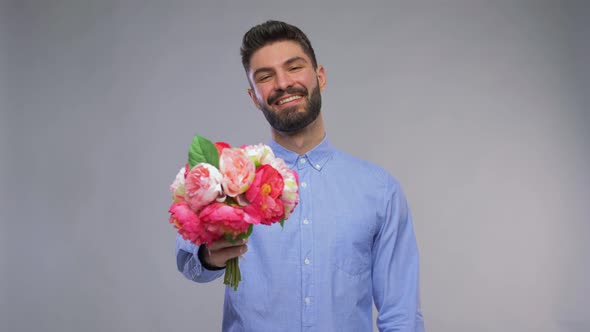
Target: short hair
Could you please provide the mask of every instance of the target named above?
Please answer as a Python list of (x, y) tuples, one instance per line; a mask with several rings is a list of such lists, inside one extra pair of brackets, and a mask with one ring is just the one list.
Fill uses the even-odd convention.
[(258, 50), (272, 43), (280, 41), (293, 41), (299, 44), (302, 48), (304, 52), (311, 60), (314, 69), (318, 68), (315, 53), (309, 40), (305, 34), (297, 27), (284, 22), (272, 20), (269, 20), (253, 27), (244, 35), (240, 52), (244, 69), (248, 72), (250, 68), (250, 61), (253, 54)]

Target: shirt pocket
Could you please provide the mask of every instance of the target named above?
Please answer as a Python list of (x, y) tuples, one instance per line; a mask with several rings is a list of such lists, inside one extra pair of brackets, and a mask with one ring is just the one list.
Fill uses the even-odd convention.
[(371, 223), (365, 221), (361, 218), (349, 216), (332, 216), (333, 220), (337, 220), (340, 225), (333, 228), (331, 246), (330, 250), (332, 258), (332, 264), (339, 270), (351, 276), (357, 276), (370, 271), (372, 262), (373, 227)]

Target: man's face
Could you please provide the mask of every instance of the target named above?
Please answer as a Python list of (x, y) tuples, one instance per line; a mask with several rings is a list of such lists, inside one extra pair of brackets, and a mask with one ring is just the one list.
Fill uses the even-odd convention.
[(325, 87), (325, 74), (323, 66), (314, 69), (311, 60), (304, 52), (300, 45), (292, 41), (280, 41), (268, 45), (255, 52), (250, 59), (250, 69), (248, 73), (248, 77), (252, 88), (248, 92), (254, 103), (264, 114), (271, 127), (278, 131), (288, 133), (295, 133), (306, 127), (319, 116), (321, 105), (321, 97), (320, 93)]

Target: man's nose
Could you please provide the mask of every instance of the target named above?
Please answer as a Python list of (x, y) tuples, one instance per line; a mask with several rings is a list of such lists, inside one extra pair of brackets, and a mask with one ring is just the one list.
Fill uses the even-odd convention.
[(275, 79), (276, 88), (281, 90), (285, 90), (290, 87), (293, 86), (293, 82), (292, 78), (287, 74), (289, 73), (281, 72), (276, 74), (276, 81)]

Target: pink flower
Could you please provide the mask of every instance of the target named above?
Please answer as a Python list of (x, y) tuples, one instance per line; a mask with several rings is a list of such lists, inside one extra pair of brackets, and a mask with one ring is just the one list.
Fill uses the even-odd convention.
[(222, 177), (219, 171), (212, 165), (205, 163), (200, 163), (196, 165), (189, 171), (185, 180), (185, 197), (191, 208), (195, 211), (212, 202), (217, 198), (222, 195), (222, 190), (221, 185)]
[(280, 220), (284, 217), (285, 211), (282, 201), (279, 198), (282, 193), (284, 185), (283, 178), (276, 169), (269, 165), (262, 165), (256, 172), (256, 176), (250, 188), (246, 193), (246, 198), (250, 201), (250, 205), (246, 206), (244, 209), (247, 213), (258, 218), (262, 224), (269, 225)]
[(222, 180), (223, 190), (229, 197), (234, 197), (247, 191), (254, 179), (255, 173), (255, 165), (245, 154), (240, 148), (224, 148), (219, 158), (220, 170), (223, 178)]
[(216, 202), (207, 206), (200, 212), (199, 217), (204, 227), (210, 233), (222, 235), (225, 234), (231, 235), (234, 239), (238, 235), (247, 231), (250, 224), (246, 221), (249, 217), (247, 216), (242, 208), (238, 206), (234, 206)]
[(171, 215), (169, 221), (171, 223), (178, 229), (178, 233), (186, 240), (188, 240), (198, 245), (202, 243), (209, 243), (216, 240), (221, 237), (217, 234), (208, 232), (205, 228), (203, 228), (200, 220), (197, 214), (191, 209), (186, 201), (174, 203), (170, 206), (169, 211)]
[(285, 209), (285, 219), (288, 219), (290, 215), (299, 202), (299, 196), (298, 189), (299, 185), (298, 176), (295, 171), (290, 169), (285, 163), (283, 159), (276, 158), (271, 161), (270, 165), (277, 169), (283, 178), (284, 184), (281, 199), (284, 205)]

